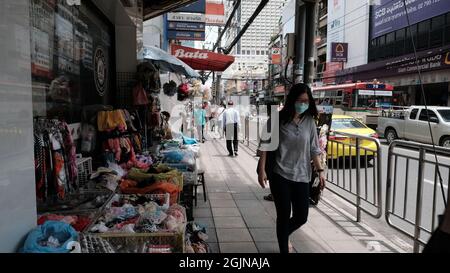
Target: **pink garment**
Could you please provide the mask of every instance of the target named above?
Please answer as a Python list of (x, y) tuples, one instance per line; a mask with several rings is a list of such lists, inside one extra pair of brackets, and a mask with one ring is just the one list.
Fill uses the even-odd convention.
[(118, 161), (120, 161), (121, 155), (121, 151), (120, 140), (119, 138), (116, 138), (112, 139), (108, 139), (104, 144), (104, 148), (109, 150), (113, 152), (115, 155), (115, 159)]

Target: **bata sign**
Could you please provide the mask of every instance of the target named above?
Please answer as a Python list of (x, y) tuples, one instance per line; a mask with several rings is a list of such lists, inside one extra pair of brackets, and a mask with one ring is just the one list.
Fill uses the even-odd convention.
[(184, 50), (185, 49), (178, 49), (174, 51), (174, 56), (178, 58), (185, 58), (204, 59), (208, 59), (208, 53), (204, 52), (197, 51), (193, 52), (189, 52)]
[(223, 55), (225, 54), (219, 54), (211, 51), (192, 48), (173, 44), (171, 47), (171, 54), (178, 58), (195, 70), (210, 71), (223, 71), (227, 69), (235, 60), (233, 56)]

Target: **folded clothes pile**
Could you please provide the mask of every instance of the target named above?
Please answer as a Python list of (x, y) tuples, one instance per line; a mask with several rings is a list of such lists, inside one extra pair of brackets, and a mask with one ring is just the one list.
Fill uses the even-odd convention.
[(120, 201), (113, 202), (113, 204), (124, 204), (120, 207), (110, 207), (98, 220), (95, 226), (91, 227), (91, 232), (107, 233), (112, 232), (135, 233), (152, 233), (165, 231), (174, 232), (183, 230), (184, 224), (186, 221), (184, 208), (176, 204), (169, 207), (169, 198), (166, 198), (167, 201), (161, 205), (156, 202), (152, 201), (147, 202), (134, 206), (130, 203), (124, 203)]

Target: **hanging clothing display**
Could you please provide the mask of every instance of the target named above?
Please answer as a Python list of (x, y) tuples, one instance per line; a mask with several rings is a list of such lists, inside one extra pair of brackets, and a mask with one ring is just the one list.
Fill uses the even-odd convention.
[(68, 126), (65, 122), (61, 122), (56, 120), (36, 119), (34, 126), (34, 141), (36, 193), (38, 200), (45, 201), (52, 196), (54, 196), (61, 200), (64, 199), (67, 193), (75, 191), (78, 187), (77, 176), (78, 175), (76, 161), (76, 149)]

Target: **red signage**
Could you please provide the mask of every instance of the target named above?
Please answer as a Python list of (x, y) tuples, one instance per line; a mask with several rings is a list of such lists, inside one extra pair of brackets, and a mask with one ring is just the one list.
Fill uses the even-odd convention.
[(276, 86), (274, 92), (275, 93), (279, 94), (280, 93), (285, 93), (285, 86), (283, 85), (278, 85), (280, 86)]
[(206, 25), (224, 26), (225, 24), (225, 10), (224, 5), (222, 1), (218, 2), (217, 1), (207, 0), (206, 3)]
[(332, 62), (329, 63), (326, 63), (326, 69), (323, 74), (323, 83), (326, 84), (334, 84), (336, 81), (336, 75), (337, 71), (343, 70), (342, 63)]
[(171, 54), (178, 58), (187, 64), (192, 68), (196, 70), (209, 71), (223, 71), (227, 69), (234, 61), (234, 57), (222, 54), (215, 53), (211, 51), (192, 48), (173, 44), (171, 47)]
[(272, 50), (271, 59), (271, 63), (275, 65), (280, 65), (281, 63), (281, 49), (279, 48), (273, 48)]

